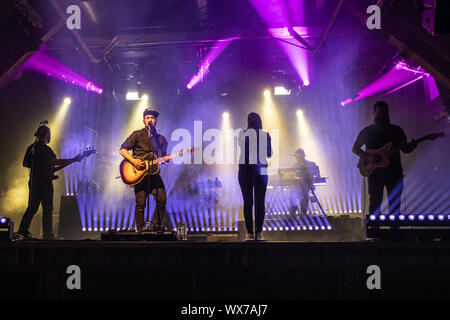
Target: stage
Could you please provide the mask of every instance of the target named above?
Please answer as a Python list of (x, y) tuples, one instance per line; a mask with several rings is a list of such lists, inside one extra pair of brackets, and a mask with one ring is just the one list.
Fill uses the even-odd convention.
[[(437, 243), (371, 242), (367, 241), (349, 242), (281, 242), (273, 241), (259, 242), (217, 241), (117, 242), (95, 240), (75, 241), (57, 241), (0, 242), (0, 277), (2, 284), (1, 299), (146, 299), (171, 301), (188, 300), (246, 300), (361, 299), (441, 299), (450, 297), (450, 243)], [(80, 289), (69, 290), (66, 283), (74, 271), (67, 273), (67, 267), (77, 265), (80, 271)], [(369, 290), (367, 284), (373, 282), (373, 264), (379, 267), (378, 289)]]

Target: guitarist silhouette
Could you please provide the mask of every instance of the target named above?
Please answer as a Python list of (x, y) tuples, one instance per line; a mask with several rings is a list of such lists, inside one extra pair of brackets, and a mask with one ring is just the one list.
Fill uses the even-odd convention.
[[(385, 186), (387, 190), (389, 206), (389, 214), (399, 215), (400, 209), (400, 204), (403, 187), (403, 168), (401, 164), (400, 150), (405, 153), (410, 153), (418, 146), (415, 140), (407, 144), (407, 138), (402, 128), (396, 125), (391, 124), (389, 116), (387, 103), (383, 101), (379, 101), (374, 104), (374, 124), (362, 129), (353, 145), (352, 152), (361, 158), (359, 167), (363, 175), (368, 175), (368, 190), (370, 198), (369, 207), (369, 215), (373, 214), (377, 215), (381, 213), (381, 205), (383, 198), (383, 193)], [(386, 154), (388, 151), (387, 161), (382, 166), (375, 168), (377, 163), (381, 164), (383, 160), (382, 154)], [(369, 150), (381, 148), (379, 154), (370, 152)], [(369, 168), (365, 174), (362, 167)], [(364, 144), (367, 151), (361, 149)], [(371, 168), (369, 164), (373, 164)]]
[(51, 139), (51, 133), (49, 127), (45, 126), (48, 121), (44, 121), (35, 133), (36, 141), (27, 148), (23, 162), (24, 167), (30, 168), (29, 191), (28, 206), (22, 218), (18, 232), (15, 236), (15, 240), (31, 240), (31, 233), (28, 231), (33, 217), (38, 210), (41, 203), (43, 210), (43, 240), (57, 240), (52, 231), (53, 195), (53, 186), (52, 181), (57, 177), (53, 173), (75, 162), (79, 162), (85, 157), (95, 152), (95, 150), (90, 150), (71, 159), (58, 159), (53, 151), (48, 145)]

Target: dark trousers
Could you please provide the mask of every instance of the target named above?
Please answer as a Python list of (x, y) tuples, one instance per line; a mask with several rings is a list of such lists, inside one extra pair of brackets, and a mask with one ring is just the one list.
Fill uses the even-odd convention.
[(265, 197), (268, 180), (268, 175), (259, 175), (252, 166), (243, 166), (239, 168), (238, 177), (239, 182), (243, 197), (244, 205), (244, 215), (247, 232), (253, 235), (253, 217), (252, 210), (254, 201), (255, 211), (255, 232), (259, 234), (262, 230), (265, 214)]
[(369, 210), (369, 214), (381, 214), (381, 206), (383, 198), (384, 186), (387, 190), (389, 207), (389, 214), (398, 215), (400, 212), (401, 196), (403, 189), (403, 173), (398, 171), (397, 172), (388, 170), (377, 169), (368, 177), (368, 188), (370, 199)]
[(166, 193), (164, 184), (160, 175), (150, 175), (145, 178), (138, 184), (134, 187), (136, 203), (135, 212), (135, 221), (137, 229), (140, 230), (144, 227), (146, 200), (149, 193), (152, 195), (156, 202), (156, 207), (154, 211), (153, 216), (151, 220), (151, 225), (155, 227), (164, 227), (166, 215), (165, 207), (166, 203)]
[(306, 215), (307, 213), (308, 206), (309, 202), (309, 190), (307, 187), (301, 186), (292, 194), (291, 199), (291, 204), (292, 204), (291, 208), (291, 212), (295, 212), (296, 208), (297, 210), (298, 208), (296, 204), (297, 199), (301, 200), (300, 201), (300, 214), (302, 215)]
[(29, 193), (28, 206), (22, 218), (19, 228), (19, 233), (23, 235), (27, 233), (30, 226), (33, 218), (38, 210), (41, 203), (42, 203), (43, 212), (42, 221), (43, 232), (44, 236), (52, 234), (52, 224), (53, 202), (53, 195), (54, 191), (52, 182), (43, 182), (35, 181), (32, 186), (29, 182)]

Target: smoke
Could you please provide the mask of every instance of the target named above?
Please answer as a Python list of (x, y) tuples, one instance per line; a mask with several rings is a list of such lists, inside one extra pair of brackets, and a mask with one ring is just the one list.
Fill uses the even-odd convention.
[[(28, 176), (25, 172), (26, 169), (22, 167), (21, 160), (17, 160), (12, 163), (7, 175), (7, 187), (2, 195), (0, 203), (1, 216), (6, 216), (10, 218), (14, 221), (20, 221), (21, 217), (27, 206), (28, 200)], [(20, 168), (19, 170), (16, 168)]]

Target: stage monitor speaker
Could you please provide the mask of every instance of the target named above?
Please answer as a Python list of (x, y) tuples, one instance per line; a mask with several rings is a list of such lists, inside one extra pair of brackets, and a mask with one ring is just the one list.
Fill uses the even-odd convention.
[(84, 238), (86, 234), (83, 234), (80, 213), (76, 196), (61, 196), (59, 222), (58, 235), (66, 240), (79, 240)]

